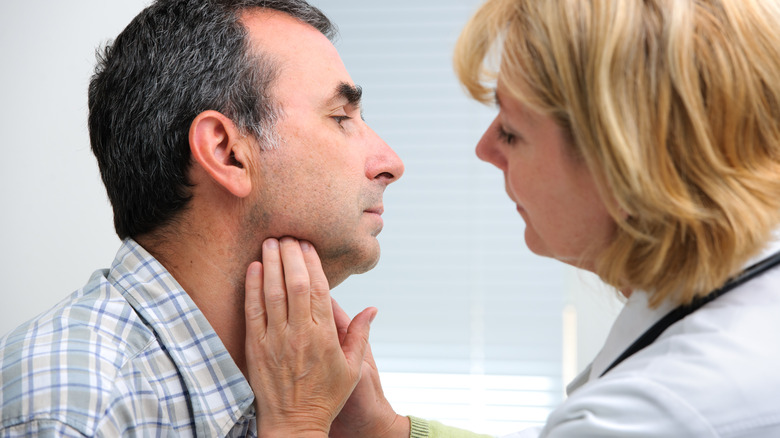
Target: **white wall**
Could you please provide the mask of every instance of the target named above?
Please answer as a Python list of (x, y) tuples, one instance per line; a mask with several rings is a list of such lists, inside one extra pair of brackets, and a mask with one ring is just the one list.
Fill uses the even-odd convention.
[(119, 32), (146, 2), (138, 0), (107, 1), (101, 0), (29, 0), (25, 1), (4, 1), (0, 7), (0, 127), (3, 155), (0, 165), (0, 319), (0, 333), (5, 333), (20, 323), (43, 311), (86, 282), (91, 272), (110, 263), (119, 241), (113, 232), (111, 211), (89, 145), (86, 127), (86, 88), (93, 68), (95, 48)]

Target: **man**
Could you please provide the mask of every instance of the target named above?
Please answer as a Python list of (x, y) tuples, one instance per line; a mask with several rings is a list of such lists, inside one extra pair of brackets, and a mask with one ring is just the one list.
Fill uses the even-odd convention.
[(114, 212), (115, 228), (123, 243), (110, 269), (96, 271), (85, 286), (51, 310), (0, 339), (0, 436), (38, 435), (63, 436), (242, 436), (255, 434), (253, 395), (246, 377), (244, 303), (244, 280), (248, 265), (259, 258), (265, 238), (290, 235), (310, 242), (317, 250), (331, 288), (350, 275), (370, 270), (379, 259), (377, 236), (382, 227), (382, 192), (403, 173), (403, 165), (393, 151), (363, 122), (360, 113), (360, 88), (354, 85), (329, 39), (335, 31), (323, 13), (300, 0), (159, 0), (138, 15), (101, 56), (89, 88), (89, 125), (91, 141)]

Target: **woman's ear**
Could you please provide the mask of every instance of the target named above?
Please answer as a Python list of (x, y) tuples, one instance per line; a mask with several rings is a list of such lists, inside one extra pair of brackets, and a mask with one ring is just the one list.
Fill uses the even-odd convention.
[(246, 135), (242, 136), (233, 122), (228, 118), (217, 111), (209, 110), (198, 114), (191, 124), (189, 132), (189, 141), (192, 157), (209, 176), (218, 184), (234, 195), (242, 198), (248, 196), (251, 191), (252, 183), (249, 171), (248, 153), (249, 147)]

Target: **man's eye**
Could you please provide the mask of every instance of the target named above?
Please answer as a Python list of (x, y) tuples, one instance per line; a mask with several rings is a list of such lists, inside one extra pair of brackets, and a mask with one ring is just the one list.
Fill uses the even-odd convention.
[(336, 115), (334, 116), (330, 116), (340, 125), (341, 125), (343, 121), (350, 120), (351, 118), (351, 117), (344, 115)]

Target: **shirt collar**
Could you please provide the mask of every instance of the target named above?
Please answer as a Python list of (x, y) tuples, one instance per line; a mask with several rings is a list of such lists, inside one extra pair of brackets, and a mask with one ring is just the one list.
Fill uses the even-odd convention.
[(214, 330), (189, 296), (167, 270), (141, 246), (131, 239), (126, 239), (118, 252), (108, 276), (109, 281), (122, 291), (128, 302), (156, 334), (161, 346), (165, 348), (181, 374), (190, 397), (197, 436), (224, 436), (241, 418), (254, 416), (254, 396), (248, 382), (235, 363)]

